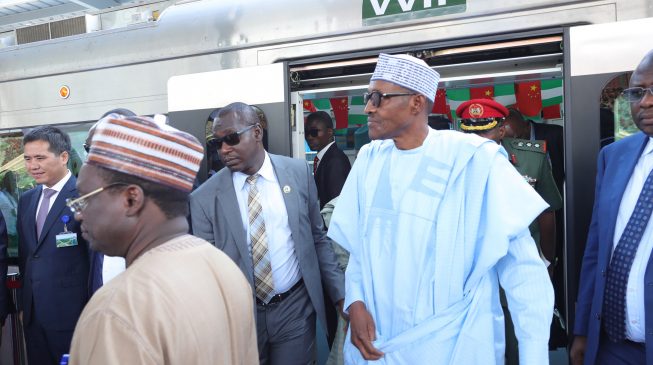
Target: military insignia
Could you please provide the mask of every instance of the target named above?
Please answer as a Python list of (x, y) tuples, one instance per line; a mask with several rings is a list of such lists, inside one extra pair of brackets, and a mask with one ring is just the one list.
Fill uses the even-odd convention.
[(530, 143), (529, 141), (527, 144), (526, 142), (526, 146), (531, 147), (532, 145), (531, 141)]
[(537, 149), (538, 147), (539, 149), (540, 145), (539, 143), (535, 143), (534, 145)]
[(523, 142), (519, 142), (516, 144), (520, 147), (521, 147), (525, 144)]
[(529, 176), (527, 175), (523, 175), (524, 180), (530, 185), (534, 188), (537, 181), (537, 179)]
[(469, 106), (469, 113), (472, 118), (479, 118), (483, 116), (484, 110), (483, 106), (480, 104), (474, 103)]
[(291, 192), (291, 190), (290, 186), (286, 185), (283, 187), (283, 191), (286, 195), (287, 194)]

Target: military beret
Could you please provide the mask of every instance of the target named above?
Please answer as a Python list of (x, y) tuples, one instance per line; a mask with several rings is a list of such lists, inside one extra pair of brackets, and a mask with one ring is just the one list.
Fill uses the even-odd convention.
[(482, 131), (489, 130), (495, 127), (508, 116), (509, 112), (507, 108), (495, 101), (490, 99), (472, 99), (459, 105), (456, 111), (457, 116), (461, 119), (461, 129), (465, 131)]

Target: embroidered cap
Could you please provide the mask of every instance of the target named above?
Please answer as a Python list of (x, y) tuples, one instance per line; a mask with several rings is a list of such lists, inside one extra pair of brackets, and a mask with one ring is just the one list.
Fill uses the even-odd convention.
[(179, 190), (190, 192), (204, 155), (202, 146), (194, 136), (176, 129), (147, 117), (125, 117), (115, 114), (111, 114), (99, 121), (93, 136), (87, 162), (93, 165), (135, 176)]
[(460, 104), (456, 110), (456, 114), (461, 120), (461, 129), (468, 132), (481, 131), (486, 131), (494, 128), (508, 116), (509, 112), (507, 108), (495, 101), (490, 99), (473, 99)]
[(437, 87), (440, 77), (439, 73), (428, 66), (423, 60), (407, 55), (392, 55), (381, 53), (378, 58), (377, 64), (370, 81), (379, 80), (388, 81), (421, 94), (433, 102), (437, 91)]

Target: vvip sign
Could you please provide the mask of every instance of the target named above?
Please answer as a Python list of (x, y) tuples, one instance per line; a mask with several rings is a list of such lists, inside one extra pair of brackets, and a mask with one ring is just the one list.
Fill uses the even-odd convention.
[(463, 12), (466, 10), (466, 0), (363, 0), (363, 6), (362, 13), (364, 25), (372, 25), (406, 20), (444, 15)]

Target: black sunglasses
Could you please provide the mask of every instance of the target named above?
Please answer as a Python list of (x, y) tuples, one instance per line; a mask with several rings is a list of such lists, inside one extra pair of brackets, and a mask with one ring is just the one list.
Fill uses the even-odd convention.
[(363, 96), (364, 105), (371, 101), (372, 105), (377, 108), (379, 107), (381, 102), (382, 98), (388, 98), (397, 96), (401, 96), (418, 95), (415, 93), (382, 93), (378, 91), (373, 91), (369, 93), (364, 93)]
[(247, 127), (239, 131), (231, 133), (222, 137), (214, 139), (213, 142), (218, 151), (222, 148), (222, 144), (223, 142), (230, 146), (234, 146), (240, 144), (240, 135), (253, 128), (259, 124), (255, 124)]
[(313, 129), (308, 129), (310, 130), (306, 131), (306, 135), (312, 137), (317, 137), (319, 134), (321, 130), (319, 129), (315, 129), (315, 128)]
[(86, 143), (84, 143), (83, 146), (84, 150), (88, 153), (90, 152), (90, 145)]
[(639, 102), (645, 95), (647, 91), (651, 93), (652, 96), (653, 94), (653, 87), (646, 88), (638, 87), (633, 87), (631, 88), (623, 89), (622, 94), (627, 101), (632, 102)]

